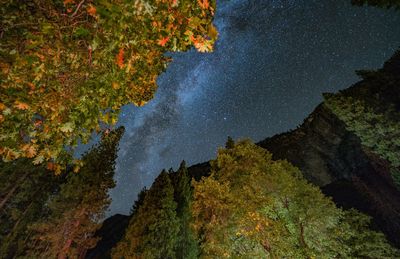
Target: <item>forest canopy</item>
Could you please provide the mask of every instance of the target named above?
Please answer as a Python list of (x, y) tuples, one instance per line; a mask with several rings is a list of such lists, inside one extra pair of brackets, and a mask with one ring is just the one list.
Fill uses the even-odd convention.
[[(157, 77), (166, 67), (170, 59), (163, 54), (168, 51), (185, 51), (193, 46), (200, 52), (212, 51), (217, 35), (216, 28), (211, 24), (215, 10), (215, 1), (203, 0), (151, 0), (147, 1), (61, 0), (46, 1), (40, 0), (19, 1), (15, 0), (1, 0), (0, 14), (1, 18), (0, 27), (0, 153), (4, 161), (10, 161), (20, 157), (33, 158), (33, 163), (38, 164), (46, 162), (51, 170), (60, 173), (67, 163), (71, 163), (74, 147), (80, 142), (87, 143), (93, 133), (107, 130), (116, 122), (120, 107), (131, 102), (140, 107), (152, 98), (157, 88), (156, 81)], [(73, 161), (77, 171), (81, 162)]]

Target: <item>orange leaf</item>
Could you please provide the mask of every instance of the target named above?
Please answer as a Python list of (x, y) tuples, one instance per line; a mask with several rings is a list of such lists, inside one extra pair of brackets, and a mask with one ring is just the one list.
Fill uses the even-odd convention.
[(203, 9), (207, 9), (209, 8), (209, 4), (208, 0), (198, 0), (198, 2), (199, 6)]
[(120, 68), (122, 69), (124, 66), (124, 51), (122, 47), (119, 51), (119, 52), (116, 56), (116, 63), (119, 67)]
[(27, 144), (23, 146), (22, 149), (25, 153), (27, 158), (33, 158), (36, 154), (37, 153), (36, 148), (34, 145)]
[(15, 101), (15, 105), (14, 106), (18, 109), (22, 110), (26, 110), (29, 109), (29, 105), (25, 103), (19, 101)]
[(158, 43), (159, 45), (164, 47), (169, 40), (169, 37), (164, 37), (166, 38), (162, 38), (158, 40)]
[(88, 8), (87, 13), (88, 11), (89, 15), (94, 16), (96, 15), (96, 11), (97, 11), (95, 7), (92, 5), (91, 4)]
[(71, 4), (72, 4), (76, 1), (72, 0), (64, 0), (64, 5)]
[(54, 171), (55, 169), (55, 164), (52, 162), (48, 162), (47, 165), (47, 169), (51, 171)]

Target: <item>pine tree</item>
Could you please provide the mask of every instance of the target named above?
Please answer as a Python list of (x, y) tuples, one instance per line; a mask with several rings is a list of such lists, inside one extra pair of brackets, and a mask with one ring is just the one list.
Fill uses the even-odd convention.
[(130, 211), (130, 215), (132, 215), (136, 214), (139, 208), (143, 205), (144, 201), (145, 198), (148, 191), (148, 190), (145, 186), (139, 193), (137, 199), (134, 203)]
[(156, 179), (146, 195), (142, 206), (140, 206), (136, 214), (132, 217), (124, 238), (112, 251), (112, 258), (136, 258), (161, 259), (176, 258), (175, 249), (178, 240), (179, 226), (179, 221), (176, 214), (177, 203), (174, 200), (174, 190), (168, 173), (164, 170)]
[(175, 186), (175, 199), (177, 203), (177, 216), (179, 219), (179, 224), (180, 228), (178, 237), (179, 237), (176, 248), (176, 258), (188, 259), (193, 258), (198, 258), (198, 245), (191, 224), (192, 220), (191, 209), (192, 196), (191, 179), (188, 174), (185, 161), (182, 161), (178, 170), (176, 173), (177, 180)]
[(235, 142), (234, 141), (231, 136), (228, 136), (227, 141), (225, 145), (225, 148), (229, 149), (234, 147)]
[(36, 233), (33, 238), (27, 255), (31, 257), (38, 256), (50, 258), (72, 258), (84, 256), (86, 250), (93, 247), (98, 240), (93, 234), (101, 226), (100, 221), (103, 217), (104, 213), (110, 202), (108, 194), (108, 190), (116, 185), (113, 179), (114, 173), (115, 161), (117, 154), (118, 143), (124, 131), (124, 128), (119, 128), (103, 136), (101, 142), (83, 156), (84, 165), (79, 173), (68, 173), (66, 183), (62, 184), (60, 188), (60, 192), (54, 195), (50, 200), (48, 206), (50, 211), (49, 216), (36, 224), (32, 225), (31, 229)]

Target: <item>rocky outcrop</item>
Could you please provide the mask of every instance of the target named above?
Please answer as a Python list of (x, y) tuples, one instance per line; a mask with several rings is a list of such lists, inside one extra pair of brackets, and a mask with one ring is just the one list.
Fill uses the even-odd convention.
[(96, 259), (100, 259), (111, 258), (111, 250), (123, 237), (128, 226), (131, 217), (125, 215), (117, 214), (112, 216), (104, 221), (102, 227), (97, 231), (95, 235), (101, 239), (93, 249), (87, 251), (85, 258)]
[(342, 122), (321, 104), (305, 121), (299, 128), (293, 131), (272, 137), (258, 143), (262, 147), (272, 152), (275, 159), (286, 159), (301, 169), (305, 177), (311, 182), (320, 186), (325, 193), (333, 198), (338, 205), (347, 208), (355, 208), (372, 216), (376, 227), (384, 232), (393, 243), (400, 247), (400, 193), (395, 187), (390, 174), (388, 163), (362, 147), (359, 138), (346, 130)]
[[(311, 182), (320, 186), (324, 193), (332, 197), (338, 205), (347, 208), (355, 208), (372, 216), (374, 220), (375, 227), (383, 231), (391, 242), (400, 248), (400, 191), (395, 185), (391, 176), (389, 164), (386, 160), (382, 159), (361, 144), (360, 138), (346, 130), (344, 123), (337, 118), (324, 104), (320, 104), (301, 126), (292, 131), (274, 136), (258, 143), (262, 147), (272, 152), (275, 159), (286, 159), (301, 169), (305, 177)], [(400, 52), (391, 58), (379, 72), (387, 78), (390, 78), (390, 84), (379, 76), (371, 76), (349, 88), (345, 90), (346, 94), (368, 98), (379, 107), (390, 106), (400, 112), (400, 70)]]

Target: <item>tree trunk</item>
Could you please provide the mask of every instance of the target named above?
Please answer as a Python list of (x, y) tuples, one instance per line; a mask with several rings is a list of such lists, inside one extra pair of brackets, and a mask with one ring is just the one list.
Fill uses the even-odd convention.
[[(72, 238), (74, 237), (70, 237), (66, 242), (63, 247), (58, 256), (58, 259), (66, 259), (66, 256), (70, 247), (72, 243), (73, 239)], [(83, 208), (78, 215), (78, 221), (77, 219), (74, 225), (73, 224), (73, 229), (75, 229), (79, 227), (80, 223), (80, 217), (85, 213), (85, 209)], [(71, 233), (75, 232), (72, 229)]]
[(28, 175), (29, 174), (28, 172), (24, 174), (22, 178), (20, 178), (17, 182), (7, 194), (0, 203), (0, 210), (2, 210), (4, 206), (18, 188), (20, 185), (25, 179)]
[(300, 223), (300, 242), (303, 247), (307, 247), (307, 245), (305, 241), (304, 234), (304, 228), (303, 223)]

